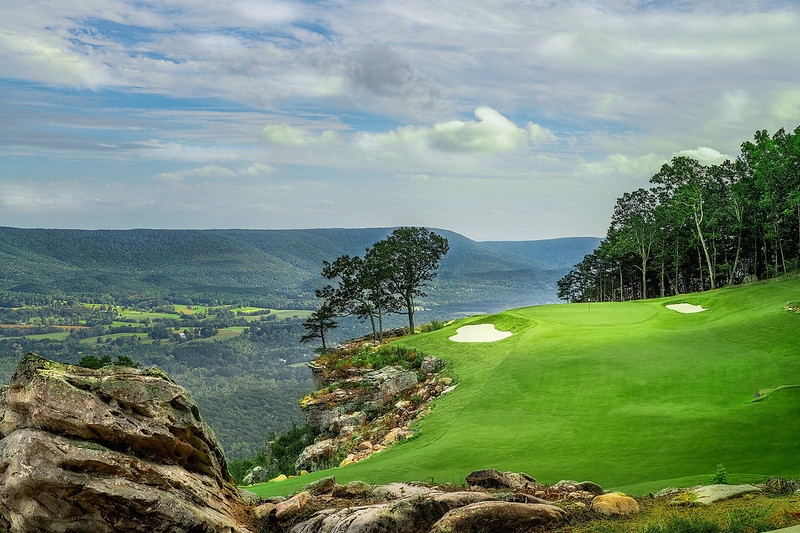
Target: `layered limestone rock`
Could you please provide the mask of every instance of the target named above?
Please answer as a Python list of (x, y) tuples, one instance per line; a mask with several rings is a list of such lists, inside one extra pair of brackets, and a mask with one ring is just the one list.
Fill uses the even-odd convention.
[[(285, 517), (275, 516), (277, 523), (293, 533), (372, 533), (469, 532), (489, 531), (506, 532), (528, 531), (532, 527), (560, 520), (566, 516), (563, 509), (548, 502), (540, 503), (509, 501), (525, 494), (493, 493), (482, 490), (466, 490), (445, 491), (440, 487), (422, 484), (407, 484), (395, 483), (375, 488), (372, 492), (373, 496), (387, 501), (363, 505), (348, 503), (345, 507), (321, 509), (304, 521), (293, 524)], [(323, 485), (335, 497), (347, 497), (345, 487), (335, 484), (333, 478), (325, 478), (324, 484), (310, 484), (298, 495), (309, 494)], [(365, 495), (368, 485), (352, 481), (350, 485), (362, 484), (357, 494)], [(304, 505), (309, 506), (308, 498), (304, 498)], [(326, 498), (323, 493), (318, 498)]]
[(0, 528), (15, 532), (52, 531), (132, 532), (193, 531), (247, 532), (249, 518), (247, 508), (228, 473), (225, 458), (210, 428), (201, 420), (196, 404), (179, 384), (159, 369), (106, 368), (95, 370), (56, 363), (27, 353), (0, 397), (0, 508)]

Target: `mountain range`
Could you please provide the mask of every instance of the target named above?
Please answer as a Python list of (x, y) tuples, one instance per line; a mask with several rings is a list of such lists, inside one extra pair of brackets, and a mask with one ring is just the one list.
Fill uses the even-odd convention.
[[(394, 228), (269, 230), (162, 230), (158, 229), (110, 230), (32, 229), (0, 227), (0, 292), (13, 295), (45, 294), (94, 300), (111, 297), (120, 304), (151, 300), (241, 302), (279, 308), (313, 308), (317, 303), (313, 292), (327, 281), (319, 275), (323, 263), (344, 254), (361, 255), (365, 249), (388, 235)], [(452, 231), (432, 229), (449, 240), (450, 251), (443, 259), (427, 300), (421, 302), (444, 313), (464, 311), (490, 312), (515, 306), (555, 302), (556, 280), (598, 245), (599, 238), (567, 238), (538, 241), (503, 241), (477, 242)]]

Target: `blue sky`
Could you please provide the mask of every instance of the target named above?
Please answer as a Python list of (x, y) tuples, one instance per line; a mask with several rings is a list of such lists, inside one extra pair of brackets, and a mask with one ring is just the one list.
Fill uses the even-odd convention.
[(24, 227), (99, 228), (282, 228), (420, 225), (449, 229), (479, 240), (517, 240), (604, 234), (617, 196), (644, 185), (665, 161), (681, 153), (711, 164), (738, 155), (740, 143), (759, 131), (800, 126), (800, 5), (796, 1), (720, 0), (715, 2), (614, 0), (602, 1), (354, 1), (318, 2), (235, 0), (225, 2), (93, 0), (54, 2), (28, 0), (0, 5), (0, 225)]

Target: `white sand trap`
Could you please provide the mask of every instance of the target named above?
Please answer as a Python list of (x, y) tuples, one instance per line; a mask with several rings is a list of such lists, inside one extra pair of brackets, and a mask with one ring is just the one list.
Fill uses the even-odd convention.
[(493, 324), (476, 325), (464, 326), (457, 329), (457, 334), (448, 339), (455, 342), (494, 342), (511, 336), (513, 332), (507, 331), (503, 331), (497, 330)]
[(675, 304), (667, 305), (666, 308), (673, 310), (680, 313), (696, 313), (708, 310), (699, 305), (695, 305), (686, 303), (682, 303), (680, 304)]

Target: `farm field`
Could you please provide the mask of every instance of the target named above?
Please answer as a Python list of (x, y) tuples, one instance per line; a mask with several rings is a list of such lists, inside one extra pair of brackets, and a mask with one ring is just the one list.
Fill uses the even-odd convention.
[[(421, 480), (462, 484), (466, 473), (484, 468), (525, 472), (543, 482), (554, 483), (561, 479), (592, 480), (608, 488), (641, 495), (668, 486), (687, 486), (707, 482), (718, 464), (724, 465), (732, 482), (758, 481), (771, 474), (797, 479), (800, 474), (797, 444), (800, 440), (800, 388), (787, 386), (800, 384), (800, 314), (784, 310), (788, 302), (800, 300), (800, 281), (796, 278), (667, 298), (620, 303), (547, 305), (517, 309), (493, 315), (463, 319), (439, 331), (401, 339), (399, 343), (448, 360), (448, 371), (458, 379), (457, 390), (437, 400), (433, 411), (417, 425), (420, 434), (362, 462), (282, 482), (257, 485), (250, 489), (262, 495), (286, 494), (323, 475), (335, 474), (339, 483), (357, 479), (375, 483)], [(449, 340), (460, 326), (490, 323), (514, 335), (492, 343), (456, 343)], [(707, 310), (687, 315), (667, 308), (667, 304), (698, 304)], [(783, 387), (760, 401), (752, 401), (757, 392)]]

